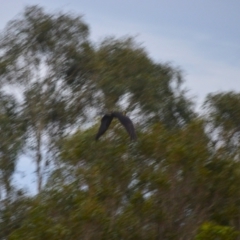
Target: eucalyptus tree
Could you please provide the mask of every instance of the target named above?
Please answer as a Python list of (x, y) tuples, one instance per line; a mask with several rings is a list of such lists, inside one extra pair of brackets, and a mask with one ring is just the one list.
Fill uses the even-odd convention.
[(6, 198), (10, 197), (10, 195), (12, 188), (12, 178), (14, 173), (16, 169), (17, 160), (21, 152), (22, 148), (24, 144), (24, 138), (26, 125), (24, 124), (18, 105), (16, 101), (13, 97), (2, 92), (0, 92), (0, 131), (1, 129), (0, 140), (1, 144), (0, 145), (0, 200), (2, 194), (2, 198)]
[(71, 14), (57, 13), (50, 14), (45, 12), (43, 8), (36, 6), (31, 6), (25, 8), (22, 14), (17, 18), (8, 23), (2, 34), (0, 43), (1, 55), (0, 61), (1, 69), (1, 82), (2, 86), (9, 86), (18, 90), (19, 97), (21, 105), (27, 124), (28, 141), (36, 166), (38, 189), (39, 192), (42, 186), (43, 168), (48, 162), (47, 155), (56, 145), (56, 141), (70, 129), (78, 122), (83, 120), (87, 107), (91, 101), (91, 91), (87, 90), (92, 87), (90, 75), (92, 66), (90, 57), (92, 53), (91, 47), (88, 41), (88, 27), (84, 22), (80, 16), (75, 16)]
[(233, 157), (237, 160), (239, 160), (240, 146), (240, 126), (239, 122), (240, 116), (240, 93), (235, 92), (227, 92), (213, 93), (208, 95), (205, 102), (205, 107), (207, 116), (209, 123), (210, 130), (214, 133), (213, 138), (215, 137), (217, 143), (216, 147), (220, 150), (219, 146), (220, 148), (226, 148), (227, 151), (225, 151), (228, 155)]
[(63, 146), (59, 161), (63, 164), (54, 170), (44, 189), (34, 201), (36, 207), (30, 208), (23, 224), (10, 235), (10, 239), (22, 239), (23, 237), (39, 239), (47, 238), (52, 239), (74, 239), (78, 238), (87, 239), (182, 239), (190, 240), (195, 239), (226, 239), (237, 239), (239, 227), (239, 162), (233, 162), (216, 152), (214, 157), (209, 146), (211, 141), (205, 131), (205, 122), (201, 120), (195, 120), (186, 126), (173, 132), (168, 130), (162, 123), (156, 123), (151, 126), (150, 131), (141, 133), (137, 141), (134, 145), (134, 150), (129, 155), (129, 149), (133, 146), (126, 144), (127, 137), (123, 129), (115, 126), (112, 130), (112, 134), (106, 134), (99, 142), (94, 142), (92, 138), (96, 130), (95, 126), (86, 130), (81, 130), (63, 141)]
[(194, 117), (191, 101), (186, 95), (182, 85), (183, 81), (181, 72), (167, 64), (155, 63), (148, 55), (145, 50), (131, 38), (121, 39), (108, 38), (94, 47), (88, 40), (89, 32), (87, 24), (80, 17), (73, 14), (55, 13), (49, 14), (37, 6), (31, 6), (26, 8), (20, 17), (9, 22), (2, 35), (0, 44), (1, 54), (1, 84), (6, 85), (11, 85), (20, 90), (22, 105), (28, 125), (28, 139), (34, 152), (34, 160), (37, 166), (38, 184), (38, 191), (42, 186), (41, 168), (44, 164), (44, 156), (49, 149), (53, 149), (57, 140), (61, 136), (82, 122), (92, 108), (98, 111), (106, 109), (111, 110), (118, 107), (121, 100), (127, 105), (126, 110), (139, 112), (142, 117), (142, 123), (153, 121), (162, 121), (171, 129), (177, 126), (182, 126)]
[(113, 38), (107, 38), (98, 45), (96, 54), (97, 64), (96, 62), (97, 74), (97, 87), (101, 90), (103, 100), (103, 108), (111, 109), (117, 106), (128, 111), (138, 112), (141, 116), (141, 122), (162, 122), (170, 128), (178, 127), (182, 126), (194, 118), (193, 103), (186, 93), (186, 89), (183, 85), (184, 81), (181, 70), (166, 63), (159, 63), (152, 60), (144, 48), (132, 38), (128, 37), (119, 39)]

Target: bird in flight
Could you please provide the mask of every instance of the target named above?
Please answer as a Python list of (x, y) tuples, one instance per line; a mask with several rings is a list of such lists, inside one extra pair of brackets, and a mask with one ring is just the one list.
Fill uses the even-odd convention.
[(98, 132), (96, 135), (95, 140), (98, 140), (106, 131), (109, 127), (113, 119), (113, 118), (117, 118), (120, 122), (125, 128), (129, 135), (131, 140), (136, 140), (136, 135), (134, 127), (132, 122), (130, 118), (126, 116), (119, 112), (112, 112), (112, 113), (104, 115), (101, 120), (101, 124), (99, 128)]

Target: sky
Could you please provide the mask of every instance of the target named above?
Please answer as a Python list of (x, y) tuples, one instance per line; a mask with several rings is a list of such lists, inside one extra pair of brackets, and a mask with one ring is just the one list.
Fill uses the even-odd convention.
[[(0, 0), (0, 29), (3, 29), (7, 22), (15, 17), (28, 5), (38, 5), (43, 7), (50, 12), (59, 11), (68, 12), (72, 12), (83, 16), (83, 20), (90, 26), (90, 37), (95, 43), (108, 36), (114, 36), (118, 37), (127, 36), (132, 36), (136, 37), (136, 41), (142, 44), (153, 59), (157, 62), (169, 62), (173, 65), (182, 69), (185, 80), (185, 87), (189, 90), (188, 94), (196, 100), (199, 111), (202, 103), (207, 94), (213, 92), (234, 90), (240, 92), (240, 13), (239, 15), (240, 4), (239, 0), (168, 0), (50, 0), (14, 0)], [(22, 167), (28, 164), (26, 160)]]

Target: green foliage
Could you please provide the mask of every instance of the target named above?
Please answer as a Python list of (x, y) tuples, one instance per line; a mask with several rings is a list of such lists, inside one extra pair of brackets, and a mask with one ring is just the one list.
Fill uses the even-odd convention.
[(11, 196), (7, 196), (9, 197), (3, 201), (1, 201), (0, 206), (0, 228), (1, 230), (0, 235), (0, 239), (5, 239), (9, 237), (15, 230), (19, 228), (27, 216), (28, 209), (31, 207), (32, 200), (25, 195), (22, 190), (18, 190), (18, 191), (11, 190)]
[(183, 81), (180, 70), (174, 68), (167, 64), (154, 63), (148, 56), (144, 49), (137, 44), (132, 38), (120, 39), (108, 38), (101, 43), (96, 53), (98, 74), (97, 86), (103, 91), (105, 106), (108, 110), (114, 108), (124, 96), (127, 100), (129, 111), (139, 109), (145, 115), (145, 120), (160, 121), (171, 128), (181, 126), (190, 121), (194, 116), (191, 100), (186, 97), (185, 91), (182, 87)]
[(239, 131), (239, 125), (240, 111), (237, 110), (240, 108), (240, 95), (239, 93), (231, 92), (225, 92), (227, 93), (209, 94), (205, 103), (208, 106), (210, 118), (216, 127), (220, 127), (223, 129), (221, 130), (229, 131), (233, 130), (235, 131)]
[[(63, 165), (61, 169), (55, 171), (47, 184), (47, 192), (42, 195), (38, 205), (48, 207), (43, 209), (39, 208), (40, 213), (32, 211), (28, 219), (30, 223), (34, 222), (33, 218), (41, 216), (49, 221), (46, 226), (42, 226), (42, 219), (35, 223), (32, 232), (28, 231), (28, 238), (34, 237), (39, 228), (42, 234), (49, 234), (48, 225), (54, 229), (60, 226), (62, 230), (67, 229), (67, 233), (53, 233), (47, 237), (54, 239), (58, 236), (62, 236), (62, 239), (73, 239), (76, 234), (82, 238), (88, 236), (91, 240), (97, 235), (99, 239), (155, 239), (159, 237), (166, 239), (178, 239), (180, 235), (186, 239), (193, 239), (200, 223), (208, 219), (216, 219), (219, 223), (235, 218), (238, 213), (238, 197), (237, 197), (239, 176), (233, 169), (239, 169), (239, 163), (233, 165), (217, 156), (210, 159), (211, 152), (208, 147), (210, 140), (204, 132), (204, 121), (196, 120), (183, 129), (176, 132), (170, 132), (160, 124), (154, 126), (146, 133), (141, 135), (139, 142), (132, 144), (126, 144), (126, 138), (124, 130), (115, 125), (105, 137), (100, 142), (93, 142), (95, 127), (84, 131), (80, 131), (70, 138), (61, 143), (63, 147), (61, 159)], [(16, 233), (20, 240), (26, 230), (21, 229), (29, 229), (29, 225), (25, 224)], [(58, 214), (58, 221), (54, 223), (54, 218), (51, 214), (52, 211)], [(225, 181), (234, 176), (234, 180)], [(225, 197), (219, 199), (219, 195)]]
[(204, 239), (213, 240), (217, 239), (222, 240), (236, 240), (238, 235), (239, 235), (239, 232), (235, 230), (231, 227), (218, 225), (211, 222), (206, 222), (208, 223), (204, 223), (200, 228), (199, 232), (195, 238), (197, 240), (206, 240)]
[[(19, 94), (23, 101), (20, 108), (26, 121), (27, 129), (27, 143), (28, 149), (34, 157), (33, 160), (36, 164), (36, 168), (38, 191), (40, 191), (44, 182), (44, 175), (46, 172), (45, 165), (53, 164), (54, 157), (56, 154), (56, 143), (62, 136), (66, 134), (66, 129), (72, 128), (75, 123), (82, 121), (85, 117), (85, 107), (91, 106), (92, 92), (86, 91), (91, 84), (91, 80), (87, 81), (93, 68), (91, 58), (92, 52), (90, 44), (88, 42), (88, 26), (82, 21), (81, 17), (68, 14), (59, 13), (53, 14), (46, 13), (43, 8), (36, 6), (31, 6), (26, 8), (20, 17), (10, 22), (6, 27), (3, 33), (0, 44), (1, 53), (0, 58), (0, 63), (3, 67), (4, 71), (1, 72), (1, 82), (3, 86), (8, 85), (19, 88)], [(73, 65), (78, 67), (74, 70), (74, 74), (69, 74), (69, 70)], [(73, 83), (77, 82), (77, 89)], [(73, 84), (68, 84), (70, 80)]]
[(225, 154), (226, 159), (230, 157), (238, 161), (240, 150), (240, 141), (239, 143), (240, 132), (239, 121), (240, 113), (239, 109), (240, 105), (240, 94), (235, 92), (222, 92), (224, 93), (209, 94), (205, 102), (205, 106), (207, 110), (207, 115), (209, 123), (212, 127), (211, 128), (217, 138), (215, 144), (221, 145), (221, 154)]
[(61, 168), (55, 170), (50, 178), (45, 191), (41, 193), (35, 202), (36, 206), (31, 209), (28, 216), (21, 227), (12, 234), (12, 239), (21, 239), (26, 233), (28, 238), (41, 239), (45, 237), (52, 239), (73, 239), (77, 237), (93, 239), (97, 237), (99, 239), (154, 239), (158, 238), (169, 239), (179, 239), (179, 235), (186, 239), (192, 239), (196, 236), (201, 237), (208, 232), (202, 230), (196, 235), (201, 223), (211, 219), (222, 223), (229, 224), (229, 218), (233, 219), (239, 214), (237, 193), (239, 177), (236, 171), (240, 168), (238, 163), (232, 164), (216, 155), (210, 159), (211, 152), (208, 147), (210, 140), (204, 132), (204, 121), (197, 120), (177, 132), (170, 132), (160, 124), (153, 125), (147, 133), (141, 133), (139, 142), (132, 144), (126, 144), (126, 133), (115, 123), (109, 133), (100, 142), (94, 142), (93, 138), (96, 128), (94, 127), (85, 131), (80, 131), (62, 142)]

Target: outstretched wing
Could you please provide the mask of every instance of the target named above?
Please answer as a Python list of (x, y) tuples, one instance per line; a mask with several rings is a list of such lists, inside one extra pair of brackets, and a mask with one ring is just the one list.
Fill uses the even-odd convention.
[(129, 135), (131, 140), (136, 140), (137, 136), (136, 135), (134, 126), (130, 118), (126, 116), (125, 116), (118, 112), (114, 112), (113, 115), (114, 117), (118, 118), (118, 119), (125, 128), (127, 131)]
[(110, 125), (113, 118), (113, 116), (109, 115), (104, 115), (102, 119), (101, 120), (101, 124), (99, 128), (98, 133), (96, 135), (95, 140), (98, 140), (106, 131)]

